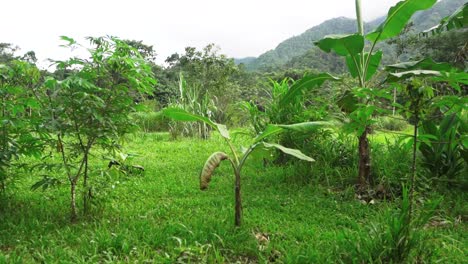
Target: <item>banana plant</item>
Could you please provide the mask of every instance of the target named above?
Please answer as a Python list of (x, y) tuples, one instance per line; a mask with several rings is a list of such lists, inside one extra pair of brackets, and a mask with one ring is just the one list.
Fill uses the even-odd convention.
[[(356, 0), (357, 33), (346, 35), (335, 35), (327, 36), (314, 44), (327, 53), (333, 52), (345, 58), (349, 72), (353, 78), (357, 78), (360, 86), (345, 95), (344, 102), (354, 101), (350, 116), (351, 120), (351, 126), (358, 136), (359, 142), (359, 165), (358, 182), (360, 186), (365, 186), (370, 182), (371, 164), (370, 148), (368, 138), (369, 128), (373, 121), (372, 116), (374, 112), (380, 110), (375, 106), (371, 105), (372, 101), (372, 96), (375, 92), (370, 83), (371, 79), (377, 72), (383, 55), (381, 50), (376, 51), (376, 46), (379, 42), (387, 40), (400, 34), (413, 15), (418, 11), (430, 9), (438, 0), (407, 0), (398, 2), (395, 6), (391, 7), (385, 20), (373, 31), (365, 34), (363, 21), (361, 15), (361, 0)], [(366, 40), (370, 42), (370, 49), (366, 52), (365, 47)]]
[(250, 146), (240, 154), (232, 143), (229, 132), (226, 126), (222, 124), (218, 124), (205, 117), (190, 113), (182, 109), (176, 108), (167, 108), (162, 111), (164, 115), (177, 121), (194, 122), (203, 122), (215, 130), (219, 132), (229, 146), (231, 151), (231, 155), (221, 152), (216, 152), (211, 155), (206, 162), (200, 174), (200, 190), (207, 190), (209, 183), (216, 168), (225, 160), (229, 160), (232, 166), (235, 177), (235, 226), (240, 226), (242, 219), (241, 181), (241, 171), (247, 159), (252, 152), (257, 149), (277, 149), (285, 153), (305, 161), (312, 162), (315, 160), (300, 151), (300, 150), (288, 148), (278, 144), (265, 142), (265, 139), (273, 135), (275, 135), (287, 130), (305, 133), (318, 129), (327, 125), (327, 122), (309, 122), (287, 125), (267, 125), (265, 129), (260, 133), (256, 137), (252, 138)]
[(429, 29), (422, 32), (421, 35), (426, 36), (430, 36), (440, 34), (445, 31), (455, 30), (468, 27), (468, 3), (466, 3), (458, 9), (452, 14), (442, 19), (439, 24)]

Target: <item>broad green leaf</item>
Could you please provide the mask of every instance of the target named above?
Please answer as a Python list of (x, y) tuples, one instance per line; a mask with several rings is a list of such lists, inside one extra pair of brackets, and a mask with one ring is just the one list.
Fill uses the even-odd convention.
[(346, 91), (343, 96), (339, 99), (338, 99), (336, 103), (340, 107), (341, 111), (345, 112), (346, 113), (350, 113), (356, 110), (358, 106), (359, 101), (357, 97), (350, 91)]
[(182, 109), (178, 108), (165, 108), (167, 109), (162, 110), (163, 114), (168, 117), (177, 121), (188, 122), (195, 122), (199, 121), (203, 122), (207, 124), (218, 131), (223, 137), (228, 139), (230, 138), (229, 133), (225, 125), (215, 123), (209, 119), (205, 117), (198, 115), (190, 113)]
[(468, 26), (468, 3), (465, 3), (463, 6), (458, 9), (451, 15), (442, 19), (439, 24), (429, 29), (422, 32), (421, 35), (426, 36), (440, 34), (442, 31), (447, 30), (447, 31), (452, 30), (458, 29), (465, 28)]
[(221, 135), (222, 136), (227, 139), (231, 139), (230, 138), (229, 132), (226, 126), (222, 124), (214, 123), (218, 131)]
[[(376, 73), (381, 61), (383, 55), (382, 51), (377, 51), (371, 55), (368, 68), (366, 74), (366, 81), (371, 79), (374, 74)], [(346, 57), (346, 63), (350, 72), (353, 78), (354, 77), (355, 78), (359, 76), (359, 71), (354, 61), (355, 59), (359, 66), (363, 63), (361, 63), (361, 56), (355, 56), (353, 60), (353, 57), (349, 55), (347, 56)], [(364, 56), (365, 61), (367, 61), (369, 56), (369, 53), (365, 53)]]
[(55, 79), (50, 77), (46, 77), (46, 79), (44, 83), (45, 87), (51, 89), (55, 88), (55, 87), (59, 82)]
[(34, 98), (28, 98), (25, 103), (27, 107), (29, 107), (33, 109), (39, 109), (41, 105), (40, 104), (38, 100)]
[(250, 155), (256, 159), (259, 160), (268, 160), (273, 161), (275, 158), (275, 153), (271, 148), (267, 148), (262, 144), (258, 144), (251, 153)]
[(314, 43), (319, 47), (319, 48), (328, 53), (332, 51), (336, 53), (341, 56), (345, 56), (349, 55), (354, 56), (362, 52), (364, 48), (364, 37), (358, 33), (350, 35), (331, 35), (324, 38)]
[(391, 7), (389, 11), (386, 19), (378, 28), (366, 35), (366, 38), (372, 42), (382, 41), (399, 35), (413, 15), (418, 11), (425, 10), (431, 8), (438, 0), (406, 0), (398, 2), (395, 6)]
[(390, 73), (386, 81), (389, 82), (394, 82), (410, 78), (415, 76), (424, 77), (438, 77), (443, 75), (438, 71), (424, 70), (411, 70), (413, 71), (409, 71), (394, 73)]
[(459, 84), (468, 85), (468, 73), (464, 72), (441, 72), (441, 76), (439, 76), (432, 79), (435, 81), (442, 82), (446, 82), (450, 84), (451, 87), (460, 92), (462, 91), (462, 89)]
[(309, 133), (317, 130), (318, 129), (331, 125), (331, 123), (326, 121), (316, 121), (312, 122), (306, 122), (293, 124), (287, 125), (276, 125), (277, 127), (298, 132), (305, 133)]
[(182, 109), (178, 108), (167, 108), (162, 110), (164, 115), (177, 121), (190, 122), (195, 122), (200, 121), (205, 123), (211, 126), (216, 129), (217, 128), (214, 122), (207, 118), (202, 116), (190, 113)]
[(320, 128), (330, 125), (330, 122), (322, 121), (315, 121), (313, 122), (306, 122), (286, 125), (276, 124), (278, 125), (273, 124), (269, 124), (262, 133), (259, 134), (254, 140), (254, 144), (259, 142), (270, 136), (284, 132), (284, 130), (289, 130), (304, 133), (309, 133), (315, 131)]
[(313, 87), (322, 85), (325, 81), (330, 80), (340, 80), (340, 78), (335, 77), (327, 73), (320, 73), (322, 74), (313, 75), (315, 74), (310, 74), (305, 76), (301, 79), (297, 81), (290, 87), (288, 91), (280, 101), (280, 105), (283, 105), (291, 103), (304, 89), (309, 89)]
[(267, 125), (267, 126), (264, 131), (259, 134), (254, 140), (254, 144), (259, 142), (270, 136), (283, 132), (283, 128), (281, 128), (275, 125)]
[(401, 71), (422, 70), (443, 71), (450, 71), (452, 70), (452, 66), (450, 64), (446, 63), (439, 63), (435, 62), (430, 58), (425, 58), (425, 59), (417, 61), (411, 61), (390, 65), (386, 66), (385, 69), (390, 72)]
[(263, 145), (267, 148), (274, 148), (278, 149), (284, 153), (295, 157), (299, 159), (311, 162), (315, 161), (315, 160), (301, 152), (300, 150), (288, 148), (278, 144), (270, 143), (263, 142)]

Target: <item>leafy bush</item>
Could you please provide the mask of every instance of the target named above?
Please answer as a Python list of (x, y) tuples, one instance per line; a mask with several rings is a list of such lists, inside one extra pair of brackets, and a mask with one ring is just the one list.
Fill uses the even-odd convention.
[(4, 193), (8, 184), (11, 180), (13, 164), (17, 159), (24, 155), (29, 156), (39, 156), (42, 150), (43, 145), (36, 128), (41, 119), (39, 112), (41, 107), (40, 102), (32, 95), (39, 91), (40, 73), (38, 68), (27, 62), (15, 60), (5, 65), (0, 63), (0, 168), (0, 192)]
[(442, 180), (443, 176), (450, 182), (456, 181), (459, 176), (461, 176), (466, 169), (466, 155), (464, 157), (463, 153), (466, 153), (466, 148), (462, 141), (464, 135), (466, 135), (466, 123), (461, 120), (457, 114), (450, 114), (443, 118), (439, 126), (437, 126), (435, 122), (431, 120), (426, 121), (422, 123), (421, 133), (425, 135), (426, 139), (421, 142), (420, 150), (422, 154), (422, 165), (434, 179)]

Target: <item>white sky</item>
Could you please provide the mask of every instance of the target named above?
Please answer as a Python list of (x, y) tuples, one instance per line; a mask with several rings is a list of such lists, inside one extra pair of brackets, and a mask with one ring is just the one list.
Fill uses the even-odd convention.
[[(220, 47), (223, 54), (238, 58), (250, 56), (257, 56), (277, 46), (281, 41), (301, 33), (325, 20), (340, 16), (355, 17), (354, 0), (290, 0), (286, 1), (270, 0), (151, 0), (2, 0), (0, 20), (0, 42), (12, 43), (21, 47), (21, 53), (30, 50), (35, 51), (41, 65), (45, 65), (45, 58), (62, 59), (70, 55), (70, 51), (60, 47), (59, 36), (64, 35), (77, 39), (80, 43), (86, 43), (82, 38), (86, 36), (94, 36), (113, 35), (125, 39), (143, 40), (144, 44), (153, 45), (158, 55), (158, 61), (163, 62), (171, 53), (182, 52), (186, 46), (203, 47), (210, 43), (214, 43)], [(390, 6), (394, 5), (399, 0), (363, 0), (363, 17), (367, 21), (385, 14)]]

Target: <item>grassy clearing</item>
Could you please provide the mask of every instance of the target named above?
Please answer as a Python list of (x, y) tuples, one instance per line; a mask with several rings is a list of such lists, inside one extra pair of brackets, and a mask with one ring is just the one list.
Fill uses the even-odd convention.
[[(397, 203), (382, 201), (368, 206), (355, 199), (353, 187), (336, 189), (319, 185), (312, 175), (301, 175), (292, 167), (264, 167), (262, 162), (254, 159), (247, 162), (243, 176), (244, 222), (242, 228), (234, 229), (234, 213), (233, 176), (228, 163), (224, 163), (215, 174), (209, 189), (205, 192), (199, 191), (198, 173), (206, 159), (214, 150), (227, 150), (221, 139), (216, 136), (210, 140), (184, 139), (172, 142), (165, 133), (131, 135), (125, 149), (141, 155), (131, 162), (143, 165), (146, 170), (143, 176), (113, 178), (101, 199), (102, 203), (94, 208), (93, 218), (80, 219), (79, 224), (69, 225), (69, 198), (67, 185), (45, 191), (29, 191), (30, 186), (38, 179), (35, 175), (22, 174), (18, 179), (8, 197), (3, 198), (0, 225), (0, 263), (22, 263), (27, 262), (64, 263), (117, 262), (180, 263), (262, 263), (275, 261), (287, 263), (328, 263), (339, 262), (352, 251), (353, 245), (366, 237), (366, 226), (371, 223), (382, 223), (386, 211), (396, 208)], [(458, 215), (466, 213), (466, 193), (445, 199), (439, 214), (440, 220), (426, 230), (429, 237), (427, 250), (433, 250), (433, 258), (444, 263), (463, 263), (467, 257), (467, 225), (456, 220)], [(313, 171), (320, 171), (321, 163), (309, 165), (317, 167)], [(307, 183), (296, 180), (310, 178)], [(94, 160), (101, 162), (97, 154)]]

